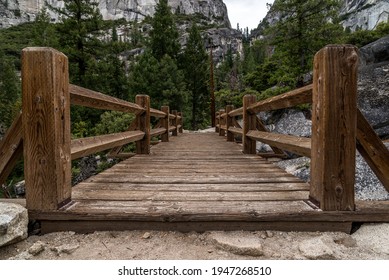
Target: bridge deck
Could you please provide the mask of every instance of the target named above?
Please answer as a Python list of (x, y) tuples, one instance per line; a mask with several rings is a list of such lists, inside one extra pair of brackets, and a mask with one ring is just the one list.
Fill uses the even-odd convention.
[(130, 229), (197, 231), (214, 230), (260, 230), (264, 229), (310, 231), (321, 231), (336, 230), (350, 232), (352, 222), (377, 221), (389, 221), (389, 205), (386, 201), (378, 204), (360, 203), (356, 212), (323, 212), (308, 201), (309, 185), (258, 156), (241, 154), (241, 146), (229, 142), (213, 133), (187, 133), (170, 139), (169, 143), (161, 143), (153, 147), (151, 155), (137, 155), (79, 184), (73, 188), (71, 203), (58, 211), (50, 212), (30, 212), (30, 218), (40, 220), (42, 224), (42, 231), (46, 232), (64, 230), (73, 230), (79, 232), (89, 232), (97, 230), (132, 230)]

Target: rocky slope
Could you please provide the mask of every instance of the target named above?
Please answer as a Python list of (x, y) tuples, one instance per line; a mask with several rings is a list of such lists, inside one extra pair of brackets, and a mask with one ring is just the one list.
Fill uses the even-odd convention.
[[(61, 8), (64, 6), (64, 1), (50, 0), (0, 0), (0, 28), (5, 28), (22, 23), (34, 20), (36, 16), (45, 6), (45, 2), (54, 7)], [(119, 19), (123, 18), (129, 21), (137, 20), (141, 20), (148, 16), (153, 16), (158, 0), (94, 0), (99, 2), (99, 7), (104, 19), (109, 20)], [(226, 6), (222, 0), (168, 0), (169, 4), (172, 8), (173, 12), (177, 11), (184, 14), (200, 14), (207, 18), (209, 22), (225, 26), (230, 27)], [(53, 23), (58, 20), (58, 14), (50, 12)]]

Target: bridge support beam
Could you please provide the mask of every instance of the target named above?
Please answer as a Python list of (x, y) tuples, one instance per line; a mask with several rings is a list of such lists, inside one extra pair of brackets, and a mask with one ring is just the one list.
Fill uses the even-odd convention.
[(51, 48), (27, 48), (22, 51), (22, 94), (23, 100), (22, 111), (24, 158), (24, 169), (26, 188), (26, 201), (28, 210), (57, 210), (71, 200), (71, 152), (70, 145), (71, 141), (70, 128), (70, 102), (69, 89), (68, 60), (65, 55)]
[(177, 110), (172, 110), (172, 114), (176, 117), (173, 120), (173, 125), (175, 128), (172, 132), (172, 136), (178, 136), (178, 126), (179, 122), (177, 116), (178, 118), (178, 114)]
[(243, 152), (246, 154), (256, 154), (256, 140), (250, 139), (247, 135), (250, 131), (251, 130), (256, 130), (256, 114), (254, 113), (249, 112), (248, 107), (256, 102), (256, 97), (253, 95), (245, 95), (243, 98), (243, 133), (242, 137), (243, 145)]
[(143, 139), (139, 141), (136, 142), (136, 153), (139, 154), (150, 154), (150, 139), (151, 141), (150, 132), (150, 97), (146, 95), (137, 95), (135, 100), (137, 105), (138, 105), (146, 110), (136, 116), (137, 128), (137, 130), (139, 130), (145, 133), (145, 135)]
[(318, 52), (315, 57), (314, 68), (312, 119), (311, 189), (310, 196), (312, 200), (318, 202), (322, 210), (335, 211), (351, 211), (355, 209), (354, 198), (355, 170), (357, 118), (357, 68), (358, 60), (357, 49), (352, 46), (329, 45)]
[(224, 138), (225, 134), (225, 129), (224, 131), (223, 127), (225, 124), (225, 118), (221, 116), (225, 113), (225, 110), (224, 109), (220, 109), (219, 112), (219, 126), (220, 124), (219, 131), (219, 136), (223, 136)]

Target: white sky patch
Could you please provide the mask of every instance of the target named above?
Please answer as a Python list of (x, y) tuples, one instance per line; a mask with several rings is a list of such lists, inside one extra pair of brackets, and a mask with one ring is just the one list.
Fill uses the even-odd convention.
[(239, 23), (239, 27), (242, 29), (249, 27), (249, 31), (256, 28), (261, 20), (264, 18), (268, 11), (267, 8), (266, 3), (273, 3), (273, 0), (222, 0), (227, 5), (228, 13), (232, 28), (237, 28), (237, 23)]

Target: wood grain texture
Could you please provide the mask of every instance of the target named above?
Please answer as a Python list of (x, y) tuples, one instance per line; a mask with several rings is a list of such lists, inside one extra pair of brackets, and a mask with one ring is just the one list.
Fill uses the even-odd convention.
[(177, 118), (178, 114), (177, 110), (172, 110), (172, 114), (174, 115), (174, 119), (172, 119), (172, 128), (174, 128), (174, 130), (172, 130), (172, 136), (178, 136), (178, 127), (177, 127), (179, 123), (179, 122)]
[(151, 139), (150, 132), (150, 97), (146, 95), (137, 95), (136, 98), (136, 104), (142, 108), (144, 109), (144, 111), (136, 116), (137, 127), (137, 131), (138, 130), (144, 133), (144, 138), (136, 142), (136, 153), (139, 154), (149, 154), (150, 152), (150, 143)]
[(278, 148), (282, 150), (286, 150), (303, 156), (310, 157), (311, 155), (311, 138), (300, 137), (289, 135), (279, 134), (267, 132), (257, 131), (250, 131), (246, 136), (250, 138), (267, 144)]
[(164, 142), (169, 142), (170, 130), (170, 125), (169, 116), (170, 110), (169, 106), (163, 106), (161, 107), (161, 111), (162, 111), (166, 114), (164, 118), (160, 119), (162, 120), (161, 124), (164, 129), (165, 127), (165, 133), (161, 135), (161, 141)]
[(245, 95), (243, 98), (243, 132), (242, 136), (243, 146), (243, 153), (248, 154), (256, 154), (256, 141), (246, 135), (251, 131), (256, 129), (256, 115), (249, 112), (248, 108), (254, 103), (256, 102), (256, 97), (253, 95)]
[(357, 148), (360, 153), (386, 189), (389, 193), (389, 151), (375, 132), (368, 122), (359, 109), (358, 108), (357, 119)]
[[(77, 139), (71, 141), (71, 154), (72, 160), (76, 159), (92, 154), (123, 145), (133, 142), (139, 141), (143, 139), (146, 133), (139, 131), (128, 131), (126, 132), (118, 133), (85, 138)], [(118, 156), (118, 154), (115, 155)]]
[(313, 84), (301, 88), (273, 97), (267, 99), (256, 103), (249, 106), (248, 110), (252, 113), (257, 113), (263, 111), (267, 111), (288, 108), (303, 104), (308, 104), (312, 103), (312, 96)]
[(356, 47), (350, 46), (331, 45), (324, 48), (315, 55), (314, 70), (312, 132), (311, 182), (311, 197), (318, 202), (322, 210), (344, 210), (353, 211), (355, 207), (354, 202), (355, 164), (356, 151), (357, 111), (356, 101), (357, 89), (357, 75), (358, 55)]
[(70, 132), (70, 104), (68, 70), (68, 62), (66, 56), (50, 48), (27, 48), (22, 51), (22, 71), (23, 113), (24, 171), (25, 175), (27, 208), (31, 210), (56, 210), (71, 197), (71, 158), (70, 143), (71, 139)]
[(71, 100), (71, 104), (76, 105), (93, 108), (107, 110), (111, 110), (137, 114), (142, 112), (144, 108), (142, 108), (136, 104), (126, 101), (107, 95), (91, 90), (74, 85), (70, 84), (69, 87)]
[(22, 121), (22, 117), (19, 113), (13, 122), (0, 142), (0, 186), (5, 183), (10, 173), (11, 173), (17, 162), (23, 155), (23, 138)]

